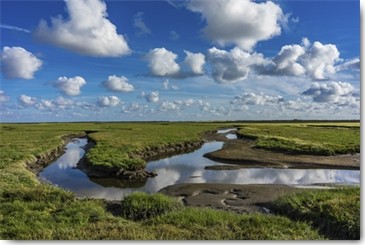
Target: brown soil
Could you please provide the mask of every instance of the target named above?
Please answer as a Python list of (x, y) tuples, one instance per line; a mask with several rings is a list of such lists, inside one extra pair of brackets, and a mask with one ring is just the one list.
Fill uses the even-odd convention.
[[(247, 139), (238, 139), (234, 140), (230, 140), (225, 142), (222, 149), (203, 155), (206, 157), (214, 161), (223, 163), (236, 164), (242, 168), (255, 167), (291, 168), (305, 168), (309, 169), (314, 168), (343, 169), (360, 169), (360, 154), (351, 155), (351, 154), (331, 156), (301, 155), (288, 154), (270, 151), (262, 149), (258, 149), (254, 147), (255, 145), (253, 140)], [(214, 169), (219, 170), (219, 167)]]
[(239, 213), (250, 213), (257, 212), (268, 213), (270, 212), (269, 207), (271, 202), (280, 196), (291, 193), (302, 191), (303, 189), (296, 188), (284, 185), (276, 185), (272, 184), (268, 185), (248, 185), (226, 184), (215, 184), (203, 183), (195, 184), (189, 183), (187, 184), (178, 184), (166, 187), (160, 190), (159, 192), (170, 196), (179, 197), (186, 206), (199, 207), (206, 207), (223, 210), (233, 211)]

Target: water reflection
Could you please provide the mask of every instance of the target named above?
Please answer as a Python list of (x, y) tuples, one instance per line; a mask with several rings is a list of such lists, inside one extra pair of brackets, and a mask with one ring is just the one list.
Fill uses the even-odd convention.
[(108, 199), (111, 200), (120, 199), (136, 191), (141, 191), (149, 193), (153, 193), (167, 186), (179, 183), (222, 183), (245, 184), (273, 184), (306, 185), (316, 183), (359, 183), (360, 179), (360, 171), (356, 170), (302, 169), (285, 169), (257, 168), (231, 170), (223, 170), (217, 171), (204, 169), (205, 166), (220, 164), (203, 157), (205, 153), (217, 150), (222, 147), (223, 142), (210, 142), (206, 143), (197, 151), (160, 160), (149, 162), (146, 167), (148, 171), (153, 171), (157, 173), (157, 177), (148, 179), (146, 182), (131, 182), (113, 178), (90, 178), (84, 173), (75, 167), (77, 163), (84, 153), (83, 146), (87, 145), (86, 138), (68, 143), (66, 153), (52, 164), (47, 167), (40, 173), (40, 177), (49, 181), (54, 184), (66, 189), (73, 191), (79, 197), (88, 197)]

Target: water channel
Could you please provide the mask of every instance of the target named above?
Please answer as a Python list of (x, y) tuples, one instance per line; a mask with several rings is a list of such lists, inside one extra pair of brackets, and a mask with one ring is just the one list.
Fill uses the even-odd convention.
[[(203, 167), (220, 164), (202, 156), (206, 153), (214, 151), (222, 148), (223, 142), (216, 141), (204, 143), (202, 147), (194, 152), (175, 156), (155, 161), (149, 162), (146, 167), (147, 171), (152, 171), (158, 174), (155, 178), (150, 178), (144, 182), (137, 182), (125, 181), (115, 178), (90, 178), (83, 172), (75, 167), (85, 153), (84, 148), (87, 143), (87, 138), (76, 138), (67, 144), (65, 153), (55, 161), (41, 171), (38, 175), (42, 180), (73, 192), (79, 197), (85, 197), (100, 198), (110, 200), (119, 200), (132, 193), (138, 191), (150, 193), (154, 193), (167, 186), (180, 183), (220, 183), (243, 184), (281, 184), (303, 186), (314, 184), (327, 183), (356, 184), (360, 184), (360, 170), (354, 170), (310, 169), (285, 169), (263, 168), (250, 168), (231, 170), (207, 170)], [(235, 139), (238, 137), (234, 133), (230, 133), (232, 129), (218, 131), (218, 133), (225, 134), (228, 139)]]

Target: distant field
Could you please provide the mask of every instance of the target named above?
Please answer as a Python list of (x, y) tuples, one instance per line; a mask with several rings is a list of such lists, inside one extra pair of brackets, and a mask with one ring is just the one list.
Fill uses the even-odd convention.
[(255, 139), (256, 147), (271, 150), (281, 151), (291, 153), (322, 155), (328, 155), (352, 153), (360, 153), (360, 123), (327, 123), (313, 123), (303, 124), (299, 123), (261, 124), (255, 124), (245, 125), (239, 129), (239, 134), (245, 137)]
[[(154, 208), (158, 207), (157, 215), (141, 221), (131, 220), (125, 217), (115, 217), (106, 211), (104, 202), (100, 200), (82, 199), (76, 199), (72, 193), (44, 183), (40, 183), (35, 174), (26, 169), (26, 161), (35, 161), (35, 156), (39, 156), (63, 144), (61, 137), (66, 135), (82, 133), (86, 131), (91, 132), (90, 136), (97, 142), (97, 146), (89, 153), (90, 160), (95, 156), (100, 164), (119, 164), (123, 162), (128, 152), (142, 149), (147, 146), (162, 146), (166, 144), (194, 140), (199, 140), (203, 132), (236, 125), (244, 129), (253, 128), (257, 134), (258, 129), (262, 130), (266, 127), (280, 131), (281, 124), (268, 124), (226, 123), (44, 123), (40, 124), (0, 124), (0, 239), (195, 239), (303, 239), (327, 239), (309, 224), (300, 220), (294, 221), (280, 215), (238, 215), (226, 212), (207, 209), (182, 208), (171, 210), (158, 205), (163, 202), (168, 206), (170, 202), (161, 197), (147, 198), (138, 196), (132, 197), (131, 202), (135, 198), (141, 203), (140, 207), (149, 207), (155, 214)], [(350, 207), (352, 215), (360, 215), (356, 205), (354, 207), (340, 206), (345, 212)], [(359, 123), (344, 129), (356, 130), (352, 137), (356, 137)], [(358, 192), (350, 192), (351, 197), (357, 200)], [(342, 198), (341, 193), (332, 193), (335, 200), (337, 195)], [(314, 208), (319, 207), (319, 203), (313, 202)], [(342, 219), (333, 219), (336, 224)], [(322, 128), (327, 131), (335, 128)], [(150, 211), (143, 208), (144, 213)], [(338, 132), (342, 132), (342, 126)], [(333, 135), (336, 131), (330, 131)], [(137, 208), (134, 212), (140, 212)]]

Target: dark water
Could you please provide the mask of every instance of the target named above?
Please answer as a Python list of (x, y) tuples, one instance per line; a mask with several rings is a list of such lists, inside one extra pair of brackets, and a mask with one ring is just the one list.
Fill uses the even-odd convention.
[[(75, 168), (78, 162), (85, 152), (83, 148), (88, 142), (84, 137), (70, 142), (66, 147), (66, 153), (43, 170), (40, 174), (41, 179), (54, 184), (58, 186), (72, 191), (79, 197), (85, 197), (101, 198), (111, 200), (121, 199), (125, 196), (137, 191), (141, 191), (149, 193), (153, 193), (167, 186), (179, 183), (221, 183), (244, 184), (273, 184), (306, 185), (324, 183), (336, 183), (359, 184), (360, 180), (360, 170), (354, 170), (305, 169), (283, 169), (261, 168), (254, 168), (234, 170), (223, 170), (219, 171), (211, 170), (204, 170), (205, 166), (221, 164), (202, 157), (206, 153), (221, 149), (223, 142), (210, 142), (206, 143), (199, 149), (194, 152), (180, 155), (156, 161), (152, 161), (148, 163), (146, 169), (158, 173), (157, 177), (148, 179), (146, 182), (136, 182), (124, 181), (114, 178), (90, 178), (80, 170)], [(229, 130), (224, 134), (230, 135)]]

